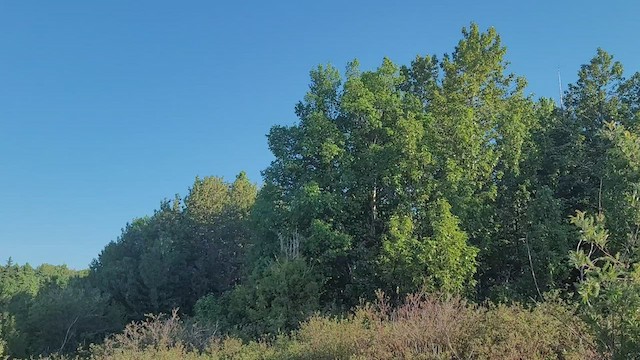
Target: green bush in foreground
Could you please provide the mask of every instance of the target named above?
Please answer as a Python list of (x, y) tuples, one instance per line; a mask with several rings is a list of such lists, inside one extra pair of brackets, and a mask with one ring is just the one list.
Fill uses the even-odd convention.
[(231, 291), (218, 298), (212, 295), (206, 296), (199, 300), (195, 307), (195, 318), (198, 322), (215, 324), (228, 334), (248, 339), (266, 336), (272, 337), (280, 333), (295, 329), (319, 307), (318, 301), (320, 288), (317, 272), (301, 258), (289, 260), (280, 260), (272, 262), (263, 269), (257, 269), (249, 278), (246, 284), (239, 285)]

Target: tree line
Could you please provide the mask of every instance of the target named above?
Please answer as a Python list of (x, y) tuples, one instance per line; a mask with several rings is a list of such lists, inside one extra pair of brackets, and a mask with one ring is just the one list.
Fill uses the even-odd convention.
[(86, 271), (74, 272), (63, 266), (19, 266), (10, 262), (0, 268), (0, 350), (13, 357), (73, 352), (122, 329), (127, 322), (144, 320), (146, 314), (170, 313), (174, 308), (193, 322), (215, 326), (221, 333), (244, 339), (273, 338), (293, 330), (313, 314), (344, 315), (382, 290), (393, 304), (400, 304), (409, 294), (424, 293), (463, 297), (474, 303), (534, 304), (558, 297), (578, 307), (576, 316), (586, 321), (602, 352), (620, 358), (637, 355), (640, 347), (640, 138), (640, 72), (625, 78), (622, 65), (601, 48), (590, 61), (579, 68), (577, 81), (564, 92), (561, 107), (552, 100), (525, 95), (526, 78), (509, 73), (505, 47), (493, 27), (483, 32), (474, 24), (462, 30), (462, 37), (451, 54), (418, 56), (409, 65), (398, 65), (385, 58), (376, 70), (362, 70), (356, 60), (348, 64), (343, 74), (330, 64), (313, 68), (308, 92), (294, 108), (299, 121), (293, 126), (273, 126), (266, 138), (274, 159), (264, 171), (260, 188), (241, 172), (232, 183), (218, 177), (196, 178), (186, 197), (163, 201), (156, 212), (128, 223), (117, 240), (108, 244)]

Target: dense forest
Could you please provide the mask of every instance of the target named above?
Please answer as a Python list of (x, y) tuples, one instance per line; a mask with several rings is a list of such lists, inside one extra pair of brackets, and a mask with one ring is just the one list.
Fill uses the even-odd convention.
[(126, 359), (188, 358), (199, 359), (387, 359), (640, 358), (640, 73), (625, 77), (622, 65), (601, 48), (578, 71), (577, 81), (564, 92), (561, 102), (525, 95), (526, 79), (509, 72), (505, 48), (494, 28), (483, 31), (474, 24), (466, 28), (451, 54), (418, 56), (409, 65), (398, 65), (385, 58), (376, 70), (361, 70), (357, 61), (350, 62), (343, 73), (329, 65), (311, 69), (309, 91), (294, 109), (299, 121), (293, 126), (273, 126), (266, 138), (274, 159), (265, 170), (259, 187), (242, 172), (232, 183), (218, 177), (196, 178), (185, 197), (164, 200), (153, 214), (130, 221), (118, 239), (106, 245), (87, 271), (74, 271), (63, 266), (6, 264), (0, 268), (0, 357), (23, 358), (38, 356)]

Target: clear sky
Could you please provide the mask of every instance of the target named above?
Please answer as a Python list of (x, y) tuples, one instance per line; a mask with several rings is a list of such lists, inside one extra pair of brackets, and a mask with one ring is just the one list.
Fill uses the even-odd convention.
[(460, 29), (475, 20), (482, 29), (495, 26), (507, 47), (512, 71), (529, 79), (528, 93), (558, 99), (558, 68), (565, 84), (574, 80), (580, 64), (587, 62), (601, 46), (624, 64), (627, 74), (640, 70), (640, 50), (637, 33), (640, 4), (634, 1), (375, 1), (170, 1), (158, 0), (60, 1), (0, 0), (0, 263), (12, 256), (16, 262), (67, 264), (74, 268), (85, 268), (109, 241), (117, 239), (122, 227), (133, 218), (152, 213), (162, 199), (185, 193), (196, 175), (219, 175), (231, 181), (239, 171), (246, 170), (253, 182), (260, 183), (260, 172), (271, 161), (265, 135), (273, 124), (294, 124), (293, 106), (306, 93), (309, 69), (318, 64), (330, 63), (342, 70), (348, 61), (358, 57), (364, 70), (377, 67), (385, 55), (400, 64), (408, 64), (415, 55), (450, 53), (460, 38)]

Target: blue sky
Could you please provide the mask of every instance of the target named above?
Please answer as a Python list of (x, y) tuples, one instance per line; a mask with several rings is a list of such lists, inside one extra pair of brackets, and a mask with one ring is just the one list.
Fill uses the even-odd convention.
[(475, 20), (483, 29), (495, 26), (507, 47), (512, 71), (529, 79), (528, 92), (541, 96), (558, 98), (557, 70), (561, 71), (564, 84), (573, 81), (580, 64), (586, 63), (600, 46), (624, 64), (627, 74), (640, 70), (640, 50), (636, 34), (640, 5), (631, 1), (542, 1), (522, 3), (515, 1), (331, 1), (166, 1), (160, 0), (58, 1), (0, 0), (0, 263), (11, 255), (16, 262), (67, 264), (74, 268), (85, 268), (108, 242), (117, 238), (122, 227), (133, 218), (152, 213), (162, 199), (185, 193), (196, 175), (219, 175), (231, 181), (240, 170), (246, 170), (252, 180), (260, 183), (260, 172), (270, 161), (265, 135), (273, 124), (294, 124), (293, 106), (306, 93), (309, 69), (318, 64), (330, 63), (342, 70), (348, 61), (358, 57), (364, 70), (376, 67), (385, 55), (400, 64), (408, 64), (415, 55), (450, 53), (461, 36), (460, 29)]

